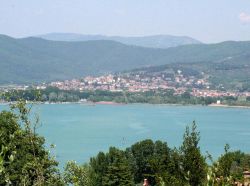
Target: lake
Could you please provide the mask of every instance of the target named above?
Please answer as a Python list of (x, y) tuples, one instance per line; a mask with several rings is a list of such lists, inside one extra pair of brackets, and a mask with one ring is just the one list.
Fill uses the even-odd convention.
[[(238, 108), (223, 108), (199, 106), (180, 106), (158, 105), (141, 104), (121, 105), (97, 105), (93, 106), (89, 105), (73, 104), (53, 104), (49, 105), (38, 105), (33, 110), (40, 115), (41, 125), (38, 130), (41, 135), (45, 136), (47, 144), (55, 144), (56, 148), (51, 153), (56, 156), (61, 168), (69, 160), (74, 160), (80, 163), (88, 162), (89, 158), (96, 155), (100, 151), (107, 151), (110, 146), (114, 146), (124, 149), (137, 141), (149, 138), (155, 140), (162, 140), (167, 142), (170, 147), (178, 146), (182, 143), (182, 138), (186, 125), (190, 124), (195, 120), (201, 135), (201, 151), (205, 154), (206, 150), (216, 158), (224, 151), (224, 145), (228, 142), (233, 150), (238, 149), (246, 152), (250, 152), (250, 109)], [(0, 106), (1, 110), (6, 106)]]

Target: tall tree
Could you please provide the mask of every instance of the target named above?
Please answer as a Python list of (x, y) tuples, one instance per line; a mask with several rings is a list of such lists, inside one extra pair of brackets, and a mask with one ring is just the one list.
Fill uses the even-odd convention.
[(105, 153), (101, 152), (99, 152), (96, 157), (94, 157), (90, 158), (90, 164), (92, 171), (93, 169), (94, 174), (92, 176), (91, 174), (91, 179), (95, 185), (102, 185), (103, 176), (107, 168), (108, 164)]
[(204, 183), (206, 176), (206, 168), (207, 168), (205, 160), (200, 151), (199, 143), (200, 139), (200, 135), (197, 131), (197, 127), (195, 122), (194, 120), (191, 129), (187, 126), (183, 138), (183, 142), (181, 148), (180, 146), (181, 158), (181, 165), (183, 170), (183, 174), (188, 183), (193, 186), (198, 186), (203, 184), (201, 183)]
[(103, 178), (103, 182), (102, 185), (107, 186), (132, 186), (133, 184), (133, 178), (132, 174), (131, 169), (129, 166), (128, 160), (127, 159), (123, 151), (120, 150), (113, 147), (112, 146), (109, 150), (109, 153), (107, 154), (108, 166), (105, 172), (105, 174)]

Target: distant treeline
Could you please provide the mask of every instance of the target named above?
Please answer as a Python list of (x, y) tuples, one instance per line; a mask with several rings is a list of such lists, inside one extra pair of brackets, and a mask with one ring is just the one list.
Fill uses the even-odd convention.
[(29, 101), (54, 102), (77, 102), (83, 100), (93, 102), (107, 101), (111, 102), (122, 103), (139, 103), (162, 104), (171, 104), (194, 105), (207, 105), (218, 102), (216, 100), (220, 100), (222, 104), (233, 105), (250, 106), (250, 97), (245, 97), (245, 98), (229, 96), (225, 97), (193, 97), (189, 91), (184, 92), (183, 94), (177, 95), (174, 94), (174, 90), (159, 90), (143, 92), (129, 92), (125, 91), (121, 92), (115, 92), (99, 90), (93, 91), (85, 91), (63, 90), (53, 87), (49, 87), (39, 91), (34, 89), (22, 90), (15, 90), (4, 93), (1, 94), (1, 99), (5, 101), (17, 101), (23, 99)]
[[(45, 185), (62, 186), (66, 185), (85, 186), (140, 186), (146, 178), (151, 186), (175, 185), (178, 186), (214, 186), (235, 185), (236, 182), (244, 183), (243, 171), (250, 169), (250, 155), (239, 151), (229, 151), (229, 145), (225, 145), (225, 153), (219, 157), (217, 161), (213, 161), (212, 157), (208, 154), (205, 156), (201, 154), (199, 145), (200, 135), (194, 121), (191, 127), (186, 127), (183, 137), (183, 141), (179, 148), (170, 148), (166, 142), (147, 139), (136, 143), (124, 150), (111, 147), (108, 152), (100, 152), (87, 163), (82, 165), (78, 165), (73, 161), (68, 162), (65, 167), (63, 172), (59, 171), (58, 164), (54, 158), (45, 147), (45, 139), (36, 133), (36, 128), (39, 120), (28, 120), (31, 116), (30, 107), (26, 106), (24, 100), (11, 106), (11, 111), (0, 111), (0, 185), (34, 185), (41, 186)], [(210, 164), (206, 163), (210, 160)]]

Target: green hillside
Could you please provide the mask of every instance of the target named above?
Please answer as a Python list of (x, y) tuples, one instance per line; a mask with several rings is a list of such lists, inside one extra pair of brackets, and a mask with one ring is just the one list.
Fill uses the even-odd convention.
[(229, 90), (250, 91), (250, 54), (244, 54), (233, 57), (228, 57), (221, 60), (210, 61), (204, 62), (182, 63), (175, 63), (164, 65), (147, 67), (136, 69), (125, 73), (136, 73), (145, 74), (146, 76), (150, 76), (158, 74), (162, 74), (165, 73), (170, 74), (179, 70), (186, 76), (193, 76), (197, 78), (201, 78), (203, 76), (208, 76), (211, 84), (210, 86), (212, 89)]
[(0, 34), (0, 84), (17, 83), (30, 83), (59, 80), (81, 77), (87, 75), (96, 75), (127, 70), (144, 67), (176, 63), (209, 63), (213, 62), (220, 63), (226, 60), (230, 63), (235, 63), (239, 61), (244, 64), (249, 64), (250, 48), (250, 42), (225, 42), (217, 44), (213, 44), (207, 45), (203, 44), (189, 45), (165, 49), (157, 49), (129, 46), (117, 42), (101, 40), (94, 41), (76, 42), (50, 41), (37, 38), (14, 39)]

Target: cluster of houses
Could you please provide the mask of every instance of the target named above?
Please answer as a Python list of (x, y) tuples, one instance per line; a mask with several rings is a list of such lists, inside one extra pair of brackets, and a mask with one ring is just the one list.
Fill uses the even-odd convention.
[[(182, 91), (184, 87), (188, 88), (197, 85), (197, 86), (202, 85), (203, 87), (209, 84), (203, 79), (198, 79), (192, 78), (188, 79), (180, 75), (175, 76), (177, 77), (170, 78), (163, 75), (155, 76), (140, 76), (139, 74), (127, 75), (114, 75), (108, 74), (110, 75), (95, 77), (89, 76), (82, 79), (77, 79), (62, 81), (53, 82), (48, 85), (51, 86), (56, 87), (63, 90), (100, 90), (117, 91), (121, 91), (126, 90), (130, 92), (142, 92), (159, 89), (176, 89), (177, 92)], [(182, 88), (176, 88), (180, 86)]]
[[(194, 76), (184, 76), (179, 69), (176, 74), (156, 73), (141, 73), (137, 72), (131, 73), (126, 73), (115, 75), (110, 74), (96, 77), (92, 76), (88, 76), (80, 79), (75, 79), (62, 81), (58, 81), (52, 82), (48, 84), (44, 84), (33, 86), (37, 89), (44, 89), (49, 86), (56, 87), (59, 89), (64, 90), (89, 91), (94, 91), (99, 90), (117, 92), (121, 91), (136, 92), (145, 92), (153, 90), (173, 90), (175, 95), (180, 95), (186, 92), (190, 92), (192, 96), (199, 97), (223, 97), (227, 96), (238, 97), (250, 97), (250, 92), (226, 91), (210, 90), (210, 84), (206, 75), (200, 76), (199, 78)], [(14, 86), (8, 85), (7, 87), (5, 86), (0, 87), (0, 91), (7, 91), (11, 89), (18, 90), (24, 90), (28, 89), (28, 86), (12, 85)]]
[(122, 91), (135, 92), (144, 92), (152, 90), (156, 90), (160, 89), (165, 90), (173, 90), (175, 95), (180, 95), (189, 90), (193, 96), (198, 97), (219, 97), (232, 96), (234, 97), (243, 96), (247, 97), (250, 96), (250, 92), (238, 92), (211, 90), (210, 89), (208, 81), (204, 78), (205, 79), (197, 79), (192, 76), (188, 78), (179, 73), (174, 77), (170, 78), (163, 75), (165, 74), (160, 74), (157, 76), (143, 76), (139, 74), (111, 75), (101, 76), (97, 77), (89, 76), (82, 79), (75, 79), (63, 81), (52, 82), (48, 86), (56, 87), (62, 90), (76, 90), (80, 91), (91, 90), (91, 91), (100, 90), (116, 92)]

